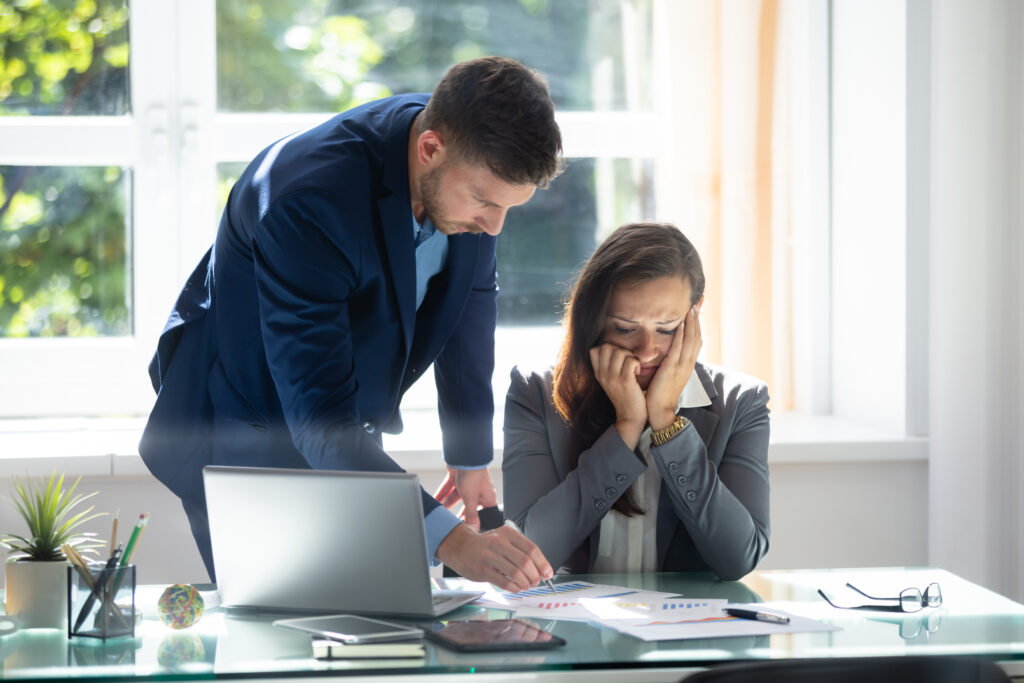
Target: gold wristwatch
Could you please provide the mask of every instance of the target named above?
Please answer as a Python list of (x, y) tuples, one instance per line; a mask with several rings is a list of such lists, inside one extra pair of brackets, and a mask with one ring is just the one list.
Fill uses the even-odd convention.
[(677, 415), (674, 421), (667, 427), (663, 429), (652, 431), (651, 436), (651, 443), (656, 446), (661, 446), (683, 430), (689, 421), (681, 415)]

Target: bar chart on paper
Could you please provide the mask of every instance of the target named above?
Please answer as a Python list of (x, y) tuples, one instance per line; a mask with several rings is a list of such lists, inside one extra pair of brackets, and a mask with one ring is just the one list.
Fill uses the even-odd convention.
[(520, 617), (531, 617), (573, 620), (616, 619), (648, 619), (662, 614), (703, 613), (714, 608), (711, 603), (724, 605), (725, 601), (700, 601), (665, 598), (664, 594), (641, 591), (636, 591), (622, 595), (611, 595), (599, 597), (581, 597), (577, 599), (537, 599), (525, 601), (516, 608), (516, 615)]
[(572, 617), (557, 615), (551, 613), (579, 609), (581, 600), (589, 598), (627, 598), (633, 602), (668, 597), (669, 593), (641, 591), (618, 586), (593, 584), (582, 580), (554, 584), (555, 592), (554, 596), (545, 585), (515, 593), (501, 592), (496, 590), (488, 592), (478, 600), (476, 604), (506, 609), (518, 612), (527, 608), (532, 609), (544, 603), (543, 612), (534, 616), (547, 616), (551, 618), (587, 618), (586, 616)]

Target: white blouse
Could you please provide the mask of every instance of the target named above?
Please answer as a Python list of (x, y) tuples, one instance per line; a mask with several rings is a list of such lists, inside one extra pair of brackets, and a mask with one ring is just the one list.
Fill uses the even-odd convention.
[[(660, 498), (661, 476), (651, 452), (651, 429), (649, 425), (640, 436), (637, 451), (645, 460), (647, 468), (631, 486), (633, 498), (646, 513), (629, 517), (612, 509), (601, 521), (599, 546), (593, 569), (593, 573), (625, 573), (658, 572), (656, 535), (658, 503)], [(683, 389), (677, 402), (677, 409), (708, 406), (712, 403), (695, 371)]]

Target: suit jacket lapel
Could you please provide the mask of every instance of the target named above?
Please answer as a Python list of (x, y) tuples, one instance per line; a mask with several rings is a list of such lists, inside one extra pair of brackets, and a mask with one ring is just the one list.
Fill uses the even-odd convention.
[[(702, 365), (697, 364), (695, 370), (708, 396), (712, 401), (712, 405), (701, 407), (680, 409), (678, 413), (689, 420), (707, 449), (720, 419), (711, 407), (719, 396), (710, 377)], [(681, 522), (673, 509), (671, 500), (663, 483), (659, 498), (656, 539), (657, 548), (658, 566), (663, 567), (666, 553), (670, 542)]]
[(405, 351), (407, 355), (411, 346), (415, 315), (415, 262), (411, 207), (408, 197), (395, 193), (378, 200), (378, 208), (381, 219), (381, 228), (400, 316), (400, 320), (405, 346)]
[(399, 116), (393, 129), (384, 141), (381, 149), (383, 160), (381, 183), (382, 187), (377, 200), (382, 236), (385, 246), (400, 317), (406, 356), (411, 346), (415, 320), (415, 257), (409, 179), (408, 152), (409, 130), (419, 109), (410, 109)]
[(461, 314), (472, 287), (473, 278), (476, 270), (480, 241), (479, 236), (465, 235), (448, 236), (448, 250), (447, 261), (442, 271), (432, 280), (416, 318), (431, 321), (431, 324), (416, 325), (412, 352), (416, 356), (409, 360), (418, 367), (426, 364), (426, 357), (430, 355), (430, 361), (439, 352), (450, 335)]

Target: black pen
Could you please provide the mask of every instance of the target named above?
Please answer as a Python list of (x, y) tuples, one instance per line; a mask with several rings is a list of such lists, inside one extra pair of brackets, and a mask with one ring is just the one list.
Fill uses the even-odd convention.
[(739, 608), (727, 608), (723, 611), (732, 616), (746, 619), (778, 624), (788, 624), (790, 621), (789, 617), (765, 612)]
[(80, 611), (73, 628), (73, 632), (78, 632), (84, 622), (96, 600), (106, 588), (106, 585), (117, 564), (122, 552), (122, 547), (119, 543), (99, 574), (91, 591)]

